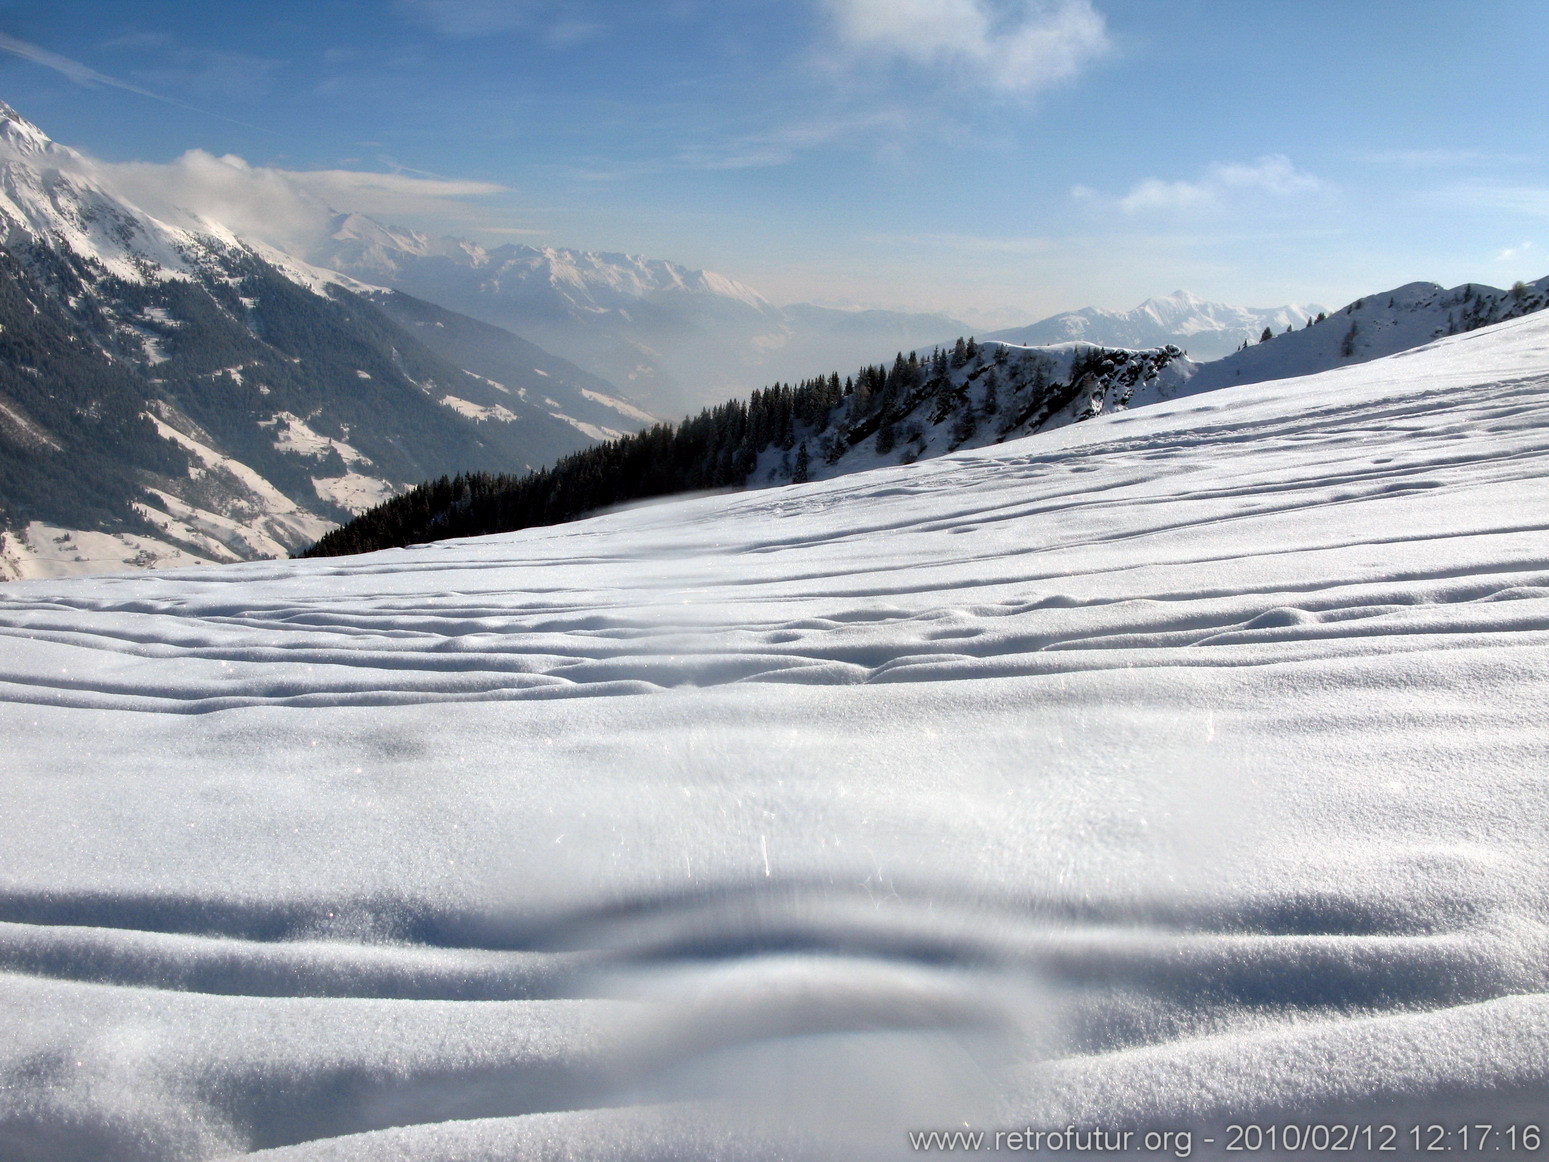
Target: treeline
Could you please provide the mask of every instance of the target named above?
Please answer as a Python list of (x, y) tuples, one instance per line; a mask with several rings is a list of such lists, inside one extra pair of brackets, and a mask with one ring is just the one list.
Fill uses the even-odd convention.
[[(689, 491), (742, 486), (748, 481), (765, 447), (792, 447), (798, 427), (824, 427), (836, 406), (857, 392), (855, 377), (842, 384), (835, 374), (793, 386), (781, 384), (755, 391), (747, 401), (728, 401), (675, 425), (663, 424), (567, 455), (550, 467), (525, 475), (474, 473), (444, 476), (381, 504), (325, 536), (301, 556), (334, 556), (442, 539), (562, 523), (613, 505)], [(861, 373), (862, 391), (887, 378), (886, 370), (869, 368)]]
[[(749, 399), (726, 402), (675, 425), (664, 424), (571, 454), (545, 469), (526, 475), (475, 473), (444, 476), (381, 504), (326, 535), (300, 556), (317, 557), (351, 554), (442, 539), (482, 535), (567, 522), (611, 506), (678, 493), (745, 486), (768, 454), (779, 457), (787, 479), (802, 483), (816, 458), (831, 463), (870, 438), (879, 454), (888, 455), (901, 438), (900, 425), (916, 415), (938, 423), (952, 416), (975, 416), (968, 392), (982, 376), (992, 384), (1007, 349), (997, 346), (991, 359), (973, 339), (959, 339), (953, 347), (925, 357), (899, 353), (891, 365), (867, 366), (842, 381), (836, 372), (793, 385), (777, 384), (754, 392)], [(1001, 417), (1006, 430), (1069, 403), (1069, 384), (1051, 384), (1043, 357), (1029, 354), (1019, 369), (1016, 388), (1034, 388)], [(1095, 348), (1075, 355), (1067, 380), (1071, 384), (1112, 362), (1115, 353)], [(981, 399), (994, 398), (994, 389), (981, 382), (976, 386)]]

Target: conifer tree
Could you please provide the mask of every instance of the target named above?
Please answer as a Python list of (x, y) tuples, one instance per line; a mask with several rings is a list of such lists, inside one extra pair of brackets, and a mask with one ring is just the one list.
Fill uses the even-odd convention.
[(993, 365), (984, 377), (982, 409), (983, 414), (987, 419), (996, 415), (1000, 409), (999, 393), (1000, 385), (999, 376)]

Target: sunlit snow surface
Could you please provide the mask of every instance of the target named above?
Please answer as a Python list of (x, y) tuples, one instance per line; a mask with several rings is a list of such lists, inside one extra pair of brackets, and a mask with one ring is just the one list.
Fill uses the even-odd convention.
[(908, 1129), (1192, 1129), (1195, 1157), (1220, 1155), (1228, 1122), (1544, 1122), (1549, 1088), (1549, 740), (1549, 319), (1538, 315), (1353, 369), (1189, 398), (958, 456), (811, 485), (638, 508), (563, 527), (352, 558), (8, 585), (0, 593), (0, 718), (7, 763), (0, 789), (0, 1157), (10, 1159), (384, 1159), (906, 1157)]

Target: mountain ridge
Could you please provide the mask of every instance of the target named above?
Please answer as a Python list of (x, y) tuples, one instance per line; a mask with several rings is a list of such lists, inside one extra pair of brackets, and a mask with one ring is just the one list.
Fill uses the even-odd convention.
[(468, 466), (521, 471), (642, 422), (612, 386), (516, 340), (484, 339), (512, 383), (467, 371), (399, 319), (419, 311), (405, 298), (242, 239), (215, 222), (198, 231), (156, 219), (104, 182), (86, 158), (53, 140), (8, 105), (0, 111), (0, 264), (6, 276), (0, 300), (0, 577), (281, 556), (377, 501), (438, 472)]
[(1518, 283), (1508, 290), (1474, 282), (1447, 289), (1433, 282), (1418, 281), (1360, 297), (1335, 312), (1287, 332), (1273, 332), (1267, 340), (1249, 344), (1230, 355), (1202, 366), (1191, 384), (1194, 391), (1315, 374), (1334, 367), (1363, 362), (1423, 346), (1439, 338), (1474, 330), (1549, 307), (1549, 279), (1548, 275), (1532, 283)]
[(1040, 349), (959, 339), (949, 350), (936, 349), (927, 357), (897, 355), (892, 366), (868, 365), (842, 382), (837, 374), (756, 391), (746, 400), (729, 400), (675, 426), (665, 424), (572, 454), (543, 472), (520, 478), (466, 473), (441, 478), (383, 503), (323, 537), (301, 556), (332, 556), (567, 522), (619, 505), (684, 492), (797, 484), (938, 457), (946, 452), (995, 444), (1183, 394), (1196, 367), (1177, 347), (1131, 352), (1077, 342)]
[(1301, 324), (1326, 309), (1313, 304), (1248, 309), (1210, 301), (1185, 290), (1177, 290), (1167, 295), (1150, 297), (1128, 312), (1089, 307), (1058, 314), (1028, 325), (989, 332), (982, 338), (1024, 346), (1041, 346), (1070, 341), (1087, 341), (1116, 347), (1140, 348), (1172, 344), (1184, 348), (1196, 361), (1205, 362), (1225, 356), (1246, 340), (1257, 339), (1266, 326), (1276, 333)]
[[(1504, 291), (1471, 283), (1447, 292), (1435, 284), (1418, 282), (1355, 301), (1335, 315), (1306, 319), (1302, 329), (1267, 335), (1222, 360), (1199, 364), (1174, 345), (1136, 351), (1075, 341), (1036, 347), (960, 338), (951, 348), (897, 356), (892, 366), (867, 366), (841, 384), (838, 374), (767, 388), (708, 409), (674, 428), (668, 424), (573, 455), (543, 474), (525, 480), (464, 474), (434, 481), (369, 511), (317, 542), (304, 556), (364, 552), (451, 537), (482, 535), (579, 519), (617, 504), (696, 490), (802, 484), (1013, 440), (1109, 414), (1242, 384), (1302, 377), (1409, 351), (1440, 339), (1549, 308), (1549, 277)], [(1201, 301), (1183, 291), (1168, 297), (1173, 305), (1192, 309)]]

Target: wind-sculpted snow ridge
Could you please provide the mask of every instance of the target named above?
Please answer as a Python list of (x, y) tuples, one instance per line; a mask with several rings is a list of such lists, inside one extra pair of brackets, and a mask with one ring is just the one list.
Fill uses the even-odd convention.
[(1133, 1136), (1121, 1156), (1227, 1156), (1231, 1125), (1392, 1124), (1401, 1158), (1428, 1124), (1495, 1126), (1498, 1158), (1518, 1157), (1549, 1096), (1548, 764), (1541, 712), (1549, 700), (1549, 320), (1540, 314), (1316, 377), (1165, 402), (987, 448), (807, 485), (659, 504), (547, 529), (342, 558), (10, 585), (0, 595), (0, 718), (10, 761), (0, 789), (0, 1158), (36, 1160), (357, 1160), (905, 1158), (913, 1131), (996, 1132), (1094, 1126)]

